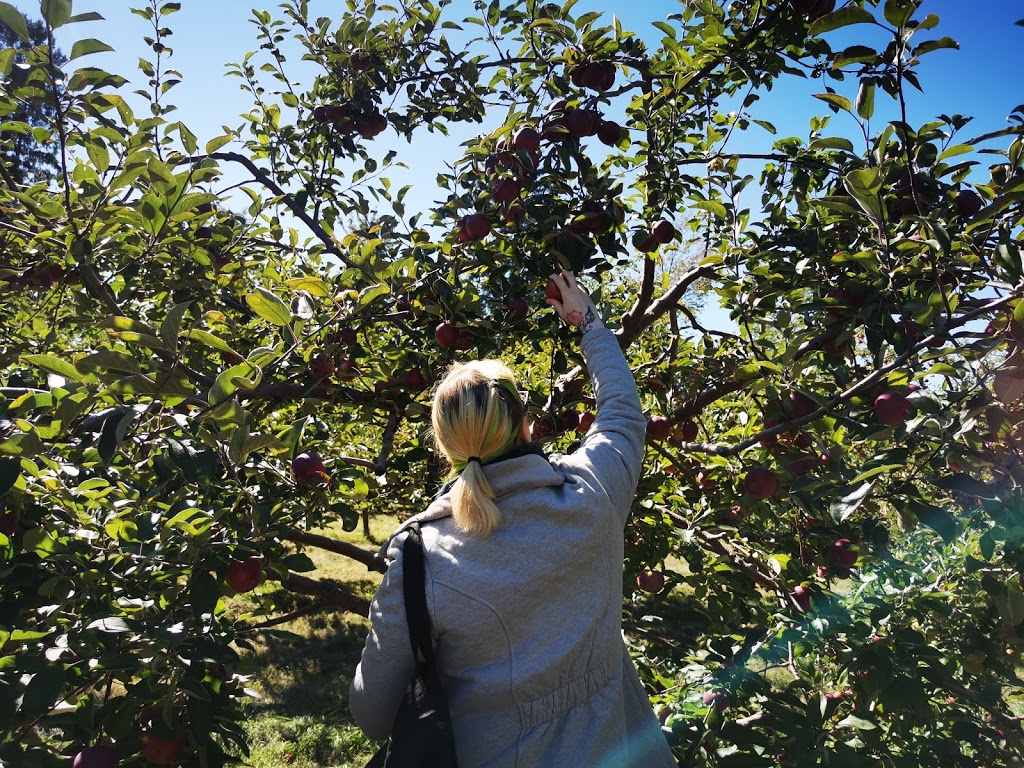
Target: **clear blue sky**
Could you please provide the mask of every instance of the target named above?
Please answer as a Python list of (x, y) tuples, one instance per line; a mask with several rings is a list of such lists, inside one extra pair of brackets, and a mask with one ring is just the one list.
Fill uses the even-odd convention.
[[(975, 115), (976, 123), (967, 129), (965, 137), (1006, 126), (1005, 116), (1024, 99), (1019, 73), (1024, 72), (1024, 28), (1013, 24), (1024, 16), (1023, 0), (925, 0), (923, 11), (940, 15), (941, 23), (927, 37), (950, 36), (960, 42), (960, 51), (940, 51), (928, 55), (920, 72), (924, 94), (910, 90), (910, 123), (917, 125), (941, 113)], [(167, 19), (175, 34), (168, 41), (175, 51), (169, 65), (181, 72), (185, 81), (170, 94), (170, 101), (178, 106), (176, 117), (191, 127), (202, 143), (222, 132), (221, 125), (241, 125), (240, 115), (252, 105), (238, 78), (224, 76), (226, 62), (236, 62), (257, 46), (251, 16), (252, 0), (182, 0), (182, 10)], [(137, 67), (138, 57), (152, 58), (141, 37), (149, 32), (148, 23), (128, 11), (132, 5), (143, 5), (145, 0), (75, 0), (75, 12), (97, 11), (106, 21), (77, 24), (62, 30), (58, 42), (67, 53), (77, 37), (96, 37), (113, 46), (117, 52), (94, 55), (80, 60), (83, 65), (101, 66), (133, 81), (131, 87), (145, 87), (145, 79)], [(448, 138), (422, 131), (415, 138), (412, 150), (389, 130), (372, 144), (381, 157), (393, 147), (411, 170), (388, 174), (396, 184), (412, 183), (415, 189), (408, 199), (410, 209), (429, 207), (436, 196), (434, 178), (442, 160), (454, 160), (460, 153), (459, 142), (481, 128), (472, 125)], [(810, 117), (828, 112), (826, 106), (810, 96), (823, 90), (822, 81), (789, 77), (756, 105), (757, 116), (775, 122), (781, 136), (806, 136)], [(682, 7), (678, 0), (580, 0), (573, 13), (595, 10), (618, 15), (623, 25), (655, 45), (662, 34), (650, 25)], [(732, 141), (731, 152), (766, 152), (773, 138), (756, 128)], [(885, 120), (898, 116), (893, 102), (879, 93), (873, 130), (879, 131)], [(872, 28), (862, 25), (830, 34), (833, 49)], [(329, 15), (343, 5), (337, 0), (310, 0), (311, 16)], [(449, 19), (473, 14), (471, 0), (456, 0), (445, 12)], [(832, 126), (858, 143), (858, 132), (852, 120), (837, 116)], [(297, 46), (292, 61), (295, 79), (311, 78), (311, 69), (300, 65)], [(38, 0), (15, 0), (14, 4), (29, 15), (38, 16)], [(857, 82), (850, 80), (833, 86), (853, 100)], [(258, 5), (277, 15), (277, 0)]]

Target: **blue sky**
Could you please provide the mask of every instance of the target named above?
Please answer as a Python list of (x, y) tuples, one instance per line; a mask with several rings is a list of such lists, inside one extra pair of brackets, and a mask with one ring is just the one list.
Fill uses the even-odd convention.
[[(976, 119), (963, 138), (1006, 126), (1006, 115), (1024, 100), (1019, 78), (1024, 69), (1024, 28), (1013, 24), (1024, 16), (1022, 0), (925, 0), (923, 11), (940, 15), (941, 23), (928, 37), (948, 35), (960, 42), (960, 51), (938, 51), (927, 56), (920, 72), (924, 94), (910, 90), (909, 117), (911, 124), (919, 124), (941, 113), (974, 115)], [(182, 10), (167, 19), (175, 34), (168, 41), (175, 51), (168, 65), (182, 72), (184, 82), (172, 91), (169, 98), (178, 108), (175, 118), (184, 121), (200, 139), (200, 144), (223, 132), (221, 126), (242, 124), (238, 116), (252, 105), (238, 78), (224, 76), (226, 63), (239, 61), (256, 46), (255, 26), (250, 22), (252, 3), (235, 0), (182, 0)], [(132, 5), (143, 5), (146, 0), (75, 0), (75, 12), (97, 11), (107, 20), (78, 24), (62, 29), (58, 42), (67, 53), (77, 37), (96, 37), (113, 46), (117, 51), (80, 59), (82, 65), (100, 66), (132, 80), (132, 87), (145, 87), (145, 79), (137, 67), (138, 57), (153, 57), (141, 38), (150, 31), (147, 22), (129, 12)], [(414, 189), (407, 201), (410, 209), (429, 207), (437, 195), (434, 180), (442, 161), (458, 158), (460, 141), (481, 129), (473, 125), (447, 138), (421, 131), (411, 148), (390, 130), (373, 142), (380, 157), (393, 147), (411, 169), (388, 174), (396, 184), (413, 183)], [(788, 77), (754, 107), (758, 116), (776, 124), (780, 136), (806, 136), (810, 117), (827, 113), (827, 107), (810, 95), (823, 90), (822, 81)], [(662, 34), (650, 25), (681, 8), (680, 0), (580, 0), (573, 10), (577, 14), (593, 10), (617, 15), (626, 29), (631, 29), (654, 46)], [(729, 144), (731, 152), (763, 152), (769, 149), (773, 137), (755, 127)], [(879, 93), (873, 132), (898, 115), (895, 104)], [(836, 49), (872, 28), (859, 26), (831, 33), (829, 40)], [(836, 116), (831, 127), (862, 145), (857, 127), (852, 119)], [(310, 0), (311, 15), (329, 15), (342, 4), (339, 0)], [(448, 19), (472, 14), (472, 0), (456, 0), (446, 12)], [(310, 78), (313, 71), (300, 65), (297, 46), (291, 61), (296, 79)], [(38, 16), (38, 0), (15, 0), (14, 4), (29, 15)], [(831, 84), (852, 100), (856, 91), (856, 80)], [(258, 5), (276, 15), (276, 0)]]

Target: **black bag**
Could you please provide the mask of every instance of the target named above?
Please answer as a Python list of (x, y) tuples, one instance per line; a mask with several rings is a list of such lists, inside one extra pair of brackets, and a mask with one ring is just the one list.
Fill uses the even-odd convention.
[(458, 768), (450, 714), (435, 664), (429, 617), (426, 604), (423, 547), (418, 526), (411, 526), (403, 548), (404, 590), (405, 607), (416, 668), (398, 711), (389, 742), (378, 751), (366, 768), (412, 768), (420, 766), (434, 768)]

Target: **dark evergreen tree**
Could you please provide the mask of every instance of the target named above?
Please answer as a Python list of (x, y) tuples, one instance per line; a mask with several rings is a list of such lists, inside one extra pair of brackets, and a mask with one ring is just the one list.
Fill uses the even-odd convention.
[[(58, 154), (59, 143), (52, 133), (57, 112), (53, 93), (54, 83), (60, 84), (62, 77), (58, 70), (67, 62), (66, 56), (56, 47), (51, 58), (46, 25), (34, 19), (28, 23), (29, 41), (24, 41), (5, 24), (0, 23), (0, 51), (14, 51), (13, 55), (0, 52), (1, 57), (10, 57), (11, 67), (0, 83), (0, 104), (0, 122), (5, 123), (5, 130), (0, 135), (0, 153), (8, 181), (21, 186), (52, 177), (59, 167)], [(9, 98), (14, 88), (29, 83), (37, 84), (26, 99), (24, 88), (17, 99)]]

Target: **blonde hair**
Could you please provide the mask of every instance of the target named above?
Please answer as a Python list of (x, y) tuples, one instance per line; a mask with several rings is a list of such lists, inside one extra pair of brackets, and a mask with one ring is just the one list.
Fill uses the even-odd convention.
[(513, 373), (505, 364), (497, 360), (483, 360), (463, 364), (455, 363), (438, 386), (433, 400), (431, 420), (435, 445), (452, 465), (452, 473), (457, 476), (451, 492), (454, 522), (464, 532), (487, 536), (500, 523), (500, 511), (495, 501), (494, 493), (483, 471), (483, 465), (497, 458), (519, 443), (522, 419), (525, 413), (524, 405), (517, 391)]

